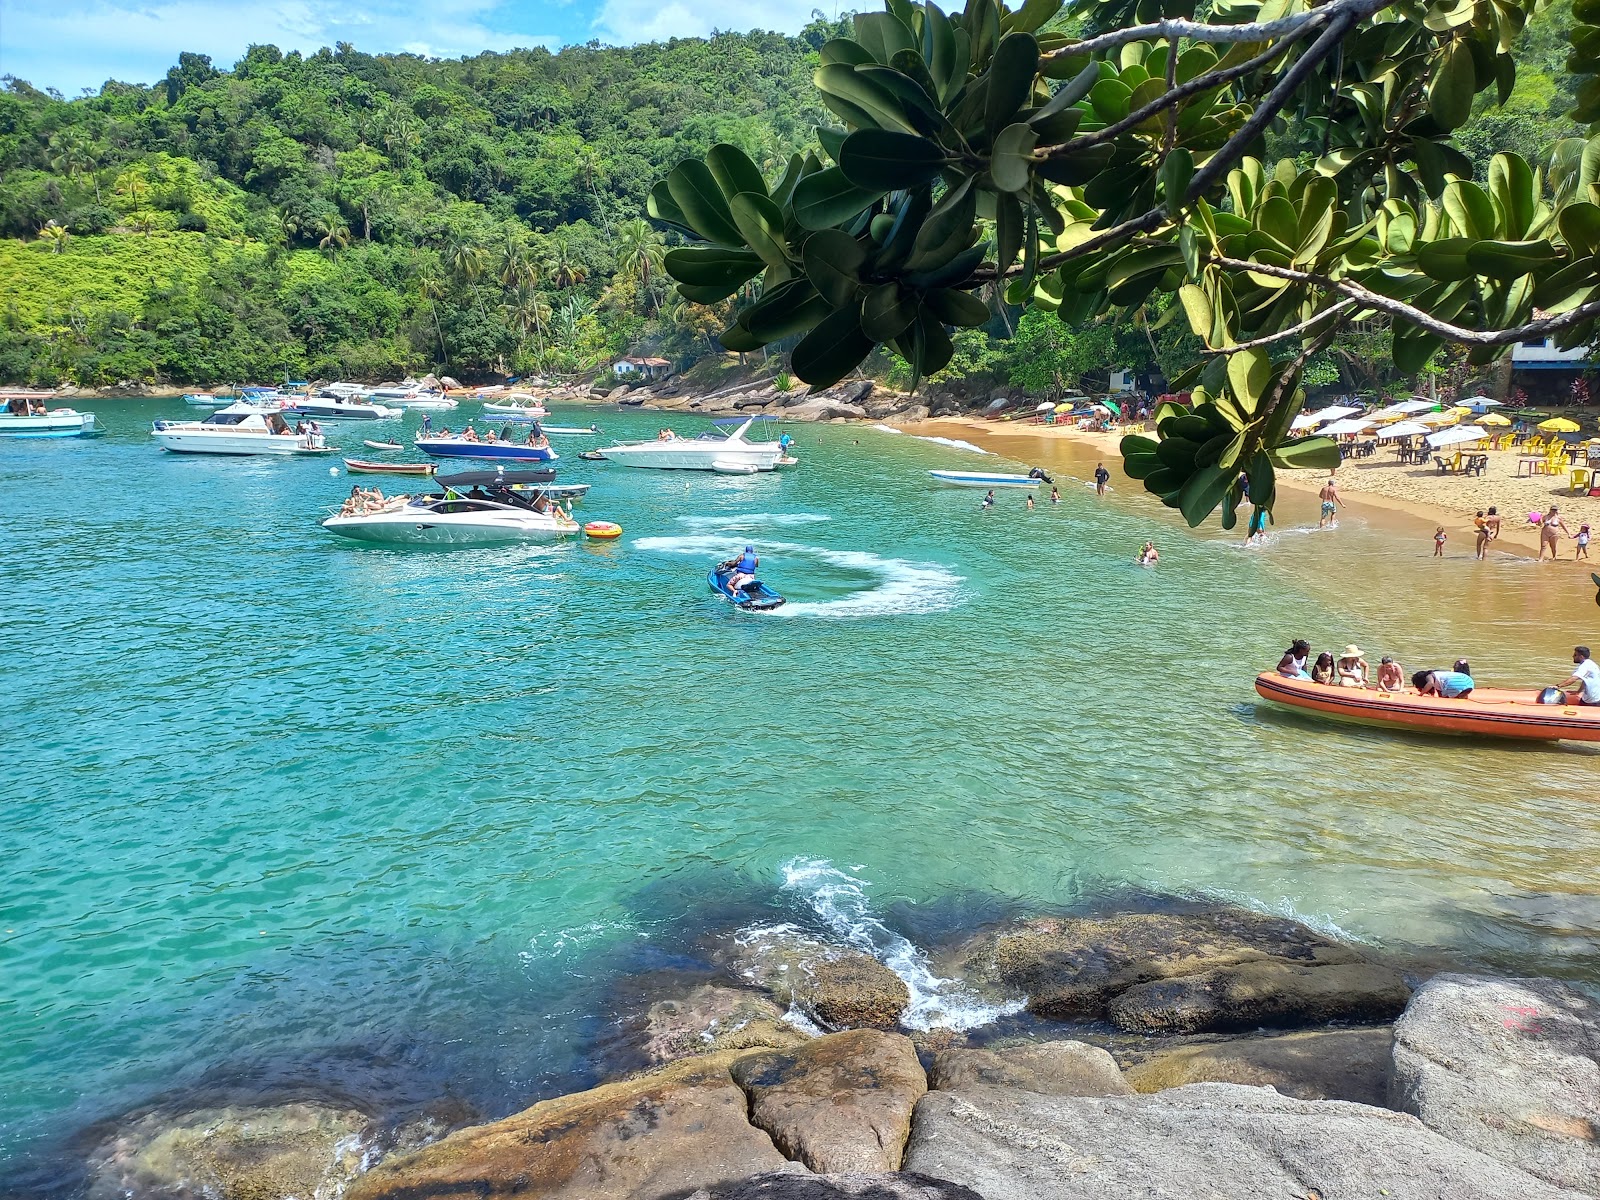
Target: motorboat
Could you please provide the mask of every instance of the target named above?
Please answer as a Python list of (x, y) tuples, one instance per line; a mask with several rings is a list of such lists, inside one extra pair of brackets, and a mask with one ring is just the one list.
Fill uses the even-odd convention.
[(411, 475), (416, 476), (430, 476), (438, 469), (435, 463), (388, 463), (363, 460), (343, 459), (346, 471), (352, 473)]
[(547, 444), (530, 446), (526, 444), (489, 438), (469, 439), (453, 435), (449, 437), (436, 436), (418, 437), (415, 442), (416, 448), (432, 456), (494, 460), (538, 462), (556, 461), (560, 456)]
[[(12, 401), (0, 415), (0, 438), (62, 438), (96, 435), (99, 431), (94, 414), (67, 408), (28, 413), (26, 401)], [(10, 411), (14, 407), (20, 411)]]
[(630, 467), (711, 471), (734, 474), (774, 471), (778, 459), (784, 456), (785, 446), (779, 442), (753, 442), (746, 434), (757, 421), (775, 419), (762, 413), (753, 416), (720, 419), (713, 422), (716, 429), (693, 438), (659, 437), (654, 440), (605, 448), (597, 452), (601, 457)]
[(397, 498), (374, 511), (329, 516), (321, 525), (331, 532), (357, 540), (387, 545), (434, 546), (478, 546), (530, 541), (546, 541), (579, 534), (581, 528), (544, 489), (523, 490), (518, 486), (548, 483), (553, 477), (553, 471), (497, 471), (469, 471), (434, 480), (442, 489), (441, 493)]
[(212, 413), (201, 421), (155, 421), (151, 434), (161, 447), (172, 452), (230, 455), (311, 455), (327, 453), (337, 448), (328, 446), (322, 434), (317, 432), (294, 433), (279, 411), (262, 412), (246, 403), (238, 403)]
[(549, 412), (538, 398), (527, 392), (512, 392), (483, 403), (484, 415), (507, 416), (544, 417)]
[(385, 385), (369, 391), (366, 398), (372, 403), (404, 409), (415, 409), (425, 411), (451, 411), (459, 407), (459, 401), (432, 389), (426, 389), (411, 380), (398, 384)]
[(286, 415), (315, 418), (319, 420), (358, 419), (362, 420), (391, 419), (402, 416), (402, 410), (379, 403), (334, 395), (325, 391), (315, 396), (299, 397), (284, 405), (282, 410)]
[(766, 611), (778, 608), (785, 603), (786, 599), (760, 580), (753, 580), (743, 585), (736, 594), (728, 585), (738, 560), (734, 559), (719, 563), (708, 572), (707, 581), (710, 588), (736, 607), (751, 611)]
[[(514, 484), (512, 490), (523, 491), (536, 488), (544, 491), (547, 496), (559, 500), (581, 501), (592, 487), (589, 483), (552, 483), (542, 484)], [(551, 471), (539, 473), (554, 475)]]
[(233, 397), (219, 395), (208, 393), (190, 393), (183, 396), (184, 403), (193, 407), (210, 408), (224, 407), (233, 402)]
[(383, 451), (400, 451), (405, 448), (400, 442), (384, 442), (368, 439), (363, 439), (363, 445), (368, 448)]
[(938, 482), (954, 486), (985, 489), (1007, 487), (1035, 488), (1042, 483), (1054, 483), (1053, 479), (1040, 468), (1034, 468), (1026, 474), (932, 470), (928, 473)]
[(1476, 688), (1465, 697), (1451, 698), (1420, 694), (1409, 689), (1398, 693), (1318, 684), (1268, 671), (1257, 675), (1254, 688), (1261, 697), (1271, 703), (1349, 723), (1433, 734), (1536, 740), (1568, 740), (1600, 742), (1600, 707), (1560, 703), (1540, 703), (1537, 691)]

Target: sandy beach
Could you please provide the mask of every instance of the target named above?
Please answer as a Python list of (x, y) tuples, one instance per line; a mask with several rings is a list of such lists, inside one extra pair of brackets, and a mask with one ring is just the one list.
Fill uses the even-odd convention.
[[(1441, 524), (1451, 537), (1448, 554), (1473, 553), (1475, 512), (1495, 505), (1504, 519), (1501, 535), (1493, 545), (1496, 552), (1538, 555), (1538, 531), (1526, 521), (1529, 513), (1556, 505), (1572, 534), (1585, 522), (1600, 532), (1600, 500), (1570, 492), (1570, 475), (1518, 477), (1519, 451), (1488, 451), (1489, 464), (1481, 476), (1440, 475), (1435, 467), (1401, 463), (1385, 448), (1369, 459), (1349, 459), (1334, 472), (1342, 499), (1356, 507), (1383, 510), (1410, 520), (1424, 537)], [(1092, 432), (1065, 426), (1049, 426), (961, 417), (930, 422), (929, 426), (958, 426), (1000, 441), (1075, 442), (1119, 458), (1119, 444), (1128, 431)], [(1323, 471), (1280, 471), (1279, 486), (1315, 494), (1327, 479)], [(1562, 563), (1574, 564), (1575, 541), (1563, 536), (1558, 550)], [(1576, 560), (1579, 568), (1600, 570)]]

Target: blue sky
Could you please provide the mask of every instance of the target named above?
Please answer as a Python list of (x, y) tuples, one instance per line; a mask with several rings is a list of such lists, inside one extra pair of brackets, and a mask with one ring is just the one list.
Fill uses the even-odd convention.
[(0, 74), (13, 74), (40, 87), (55, 87), (70, 96), (112, 78), (145, 84), (162, 78), (181, 50), (205, 53), (220, 67), (231, 66), (253, 42), (309, 52), (344, 40), (369, 53), (407, 51), (431, 56), (452, 57), (533, 45), (558, 46), (593, 39), (617, 45), (677, 36), (702, 36), (714, 29), (766, 28), (794, 32), (807, 21), (813, 8), (836, 11), (827, 0), (768, 0), (756, 6), (743, 0), (295, 0), (231, 3), (201, 0), (0, 0)]

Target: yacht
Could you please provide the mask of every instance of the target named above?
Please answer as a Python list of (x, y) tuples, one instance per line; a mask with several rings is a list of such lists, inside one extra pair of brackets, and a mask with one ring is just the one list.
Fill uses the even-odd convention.
[(504, 416), (518, 416), (536, 418), (547, 416), (549, 412), (538, 398), (527, 392), (513, 392), (501, 397), (483, 401), (483, 411), (485, 415)]
[(415, 381), (408, 380), (398, 384), (391, 384), (372, 389), (366, 397), (371, 403), (406, 409), (416, 409), (426, 411), (449, 411), (457, 408), (460, 402), (437, 391), (424, 388)]
[(229, 455), (301, 455), (326, 453), (336, 448), (329, 447), (320, 433), (294, 433), (279, 411), (264, 412), (246, 403), (238, 403), (212, 413), (201, 421), (155, 421), (151, 434), (161, 447), (172, 452)]
[(321, 525), (331, 532), (357, 540), (389, 545), (432, 546), (476, 546), (531, 541), (547, 541), (578, 534), (581, 527), (564, 511), (543, 485), (552, 482), (553, 470), (495, 470), (471, 471), (434, 479), (444, 492), (391, 500), (379, 510), (330, 516)]
[(398, 418), (403, 415), (401, 409), (368, 400), (364, 401), (349, 395), (341, 396), (325, 390), (315, 396), (297, 398), (283, 406), (283, 411), (286, 415), (315, 418), (320, 420), (353, 419), (365, 420)]
[(779, 459), (784, 456), (784, 447), (778, 442), (752, 442), (745, 436), (756, 421), (774, 419), (764, 414), (747, 417), (723, 418), (712, 422), (716, 429), (693, 438), (668, 437), (611, 447), (596, 451), (601, 457), (631, 467), (711, 471), (728, 474), (749, 474), (774, 470)]
[(63, 407), (41, 412), (42, 402), (30, 414), (28, 401), (12, 401), (0, 415), (0, 438), (58, 438), (94, 435), (99, 432), (94, 414)]

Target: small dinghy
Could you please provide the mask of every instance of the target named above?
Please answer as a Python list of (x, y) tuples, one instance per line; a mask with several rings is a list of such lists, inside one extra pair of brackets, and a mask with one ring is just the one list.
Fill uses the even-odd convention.
[(383, 451), (400, 451), (404, 449), (403, 445), (397, 442), (390, 442), (371, 440), (363, 440), (363, 445), (371, 449)]
[(586, 450), (579, 453), (578, 458), (589, 461), (605, 461), (606, 457), (603, 453), (598, 450)]
[(1036, 466), (1027, 475), (1000, 473), (933, 470), (928, 473), (937, 481), (949, 485), (984, 489), (1006, 487), (1034, 488), (1043, 483), (1054, 483), (1052, 477)]
[(736, 607), (751, 611), (766, 611), (778, 608), (785, 603), (785, 598), (759, 580), (753, 580), (747, 583), (735, 593), (729, 588), (729, 580), (733, 573), (737, 560), (729, 560), (716, 566), (708, 573), (707, 580), (709, 587)]
[(429, 476), (435, 473), (436, 463), (386, 463), (361, 460), (344, 459), (344, 464), (348, 473), (376, 473), (421, 476)]

